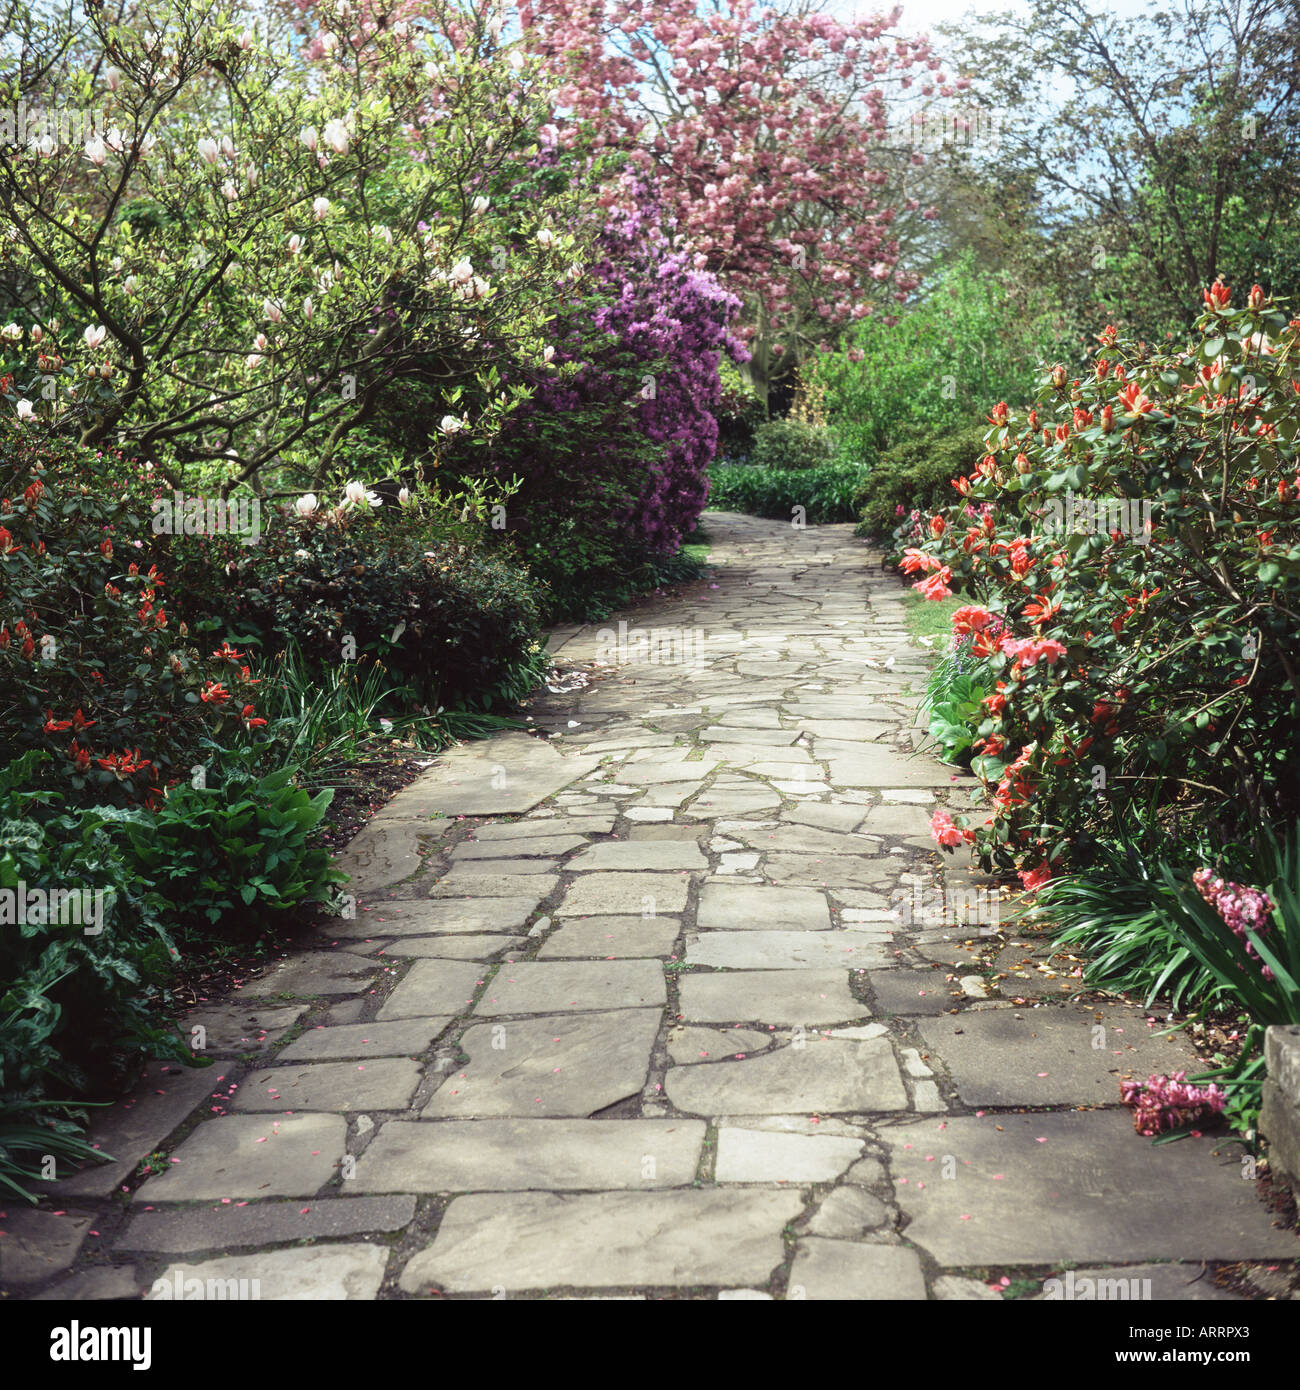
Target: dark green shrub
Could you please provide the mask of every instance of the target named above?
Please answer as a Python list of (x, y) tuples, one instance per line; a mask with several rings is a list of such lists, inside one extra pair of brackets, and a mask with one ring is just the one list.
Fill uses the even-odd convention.
[(123, 834), (124, 825), (146, 831), (153, 817), (143, 811), (62, 809), (58, 793), (25, 791), (43, 754), (34, 750), (0, 772), (0, 1044), (0, 1095), (38, 1098), (47, 1090), (63, 1096), (82, 1096), (125, 1079), (133, 1063), (153, 1054), (186, 1055), (153, 1024), (148, 1010), (172, 972), (177, 951), (161, 919), (161, 902), (142, 878)]
[(951, 505), (957, 496), (951, 480), (970, 474), (987, 451), (982, 438), (988, 427), (981, 423), (951, 431), (917, 436), (899, 443), (884, 453), (872, 467), (855, 502), (860, 519), (859, 534), (871, 537), (885, 537), (899, 525), (900, 520), (916, 508), (927, 513)]
[(815, 468), (776, 470), (750, 465), (716, 465), (711, 472), (710, 507), (717, 510), (731, 510), (759, 516), (791, 520), (799, 518), (808, 523), (817, 524), (854, 520), (856, 513), (854, 502), (862, 487), (863, 470), (854, 464), (828, 463)]
[(759, 425), (754, 434), (754, 442), (746, 460), (750, 465), (776, 471), (820, 468), (830, 463), (836, 457), (836, 437), (828, 427), (810, 424), (794, 419), (772, 419)]
[(269, 651), (278, 652), (294, 640), (313, 664), (324, 667), (365, 656), (383, 663), (396, 685), (407, 686), (428, 705), (489, 707), (514, 701), (535, 687), (543, 664), (538, 593), (527, 571), (509, 557), (447, 536), (431, 536), (412, 512), (385, 506), (380, 520), (364, 505), (348, 514), (321, 509), (303, 518), (291, 509), (276, 518), (257, 546), (243, 547), (227, 561), (230, 621), (252, 628)]
[(331, 896), (331, 885), (344, 881), (344, 875), (332, 867), (328, 850), (310, 842), (334, 795), (329, 788), (312, 795), (293, 784), (294, 768), (285, 767), (259, 778), (250, 770), (261, 749), (238, 759), (223, 751), (219, 765), (221, 780), (216, 786), (185, 784), (173, 789), (150, 824), (129, 824), (127, 830), (140, 873), (154, 883), (175, 921), (205, 929), (221, 924), (223, 938), (236, 928), (249, 935), (274, 924), (279, 915), (307, 903), (326, 903)]

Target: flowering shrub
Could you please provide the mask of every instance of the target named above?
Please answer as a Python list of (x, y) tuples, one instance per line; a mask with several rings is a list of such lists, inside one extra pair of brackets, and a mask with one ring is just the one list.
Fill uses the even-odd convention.
[(189, 774), (202, 740), (238, 742), (263, 723), (256, 711), (255, 685), (246, 654), (224, 642), (200, 649), (188, 641), (187, 625), (173, 613), (165, 574), (149, 560), (149, 524), (128, 494), (121, 460), (12, 427), (4, 431), (0, 472), (0, 706), (6, 713), (6, 735), (15, 750), (41, 748), (52, 756), (36, 775), (55, 780), (82, 802), (159, 804), (163, 788)]
[[(1249, 938), (1248, 932), (1264, 933), (1268, 930), (1274, 904), (1267, 893), (1214, 876), (1209, 869), (1202, 868), (1193, 873), (1192, 878), (1198, 893), (1216, 912), (1233, 933), (1243, 942), (1248, 953), (1254, 960), (1259, 961), (1259, 954)], [(1269, 966), (1262, 964), (1260, 972), (1266, 980), (1274, 980), (1274, 974)]]
[(374, 507), (380, 498), (357, 483), (348, 487), (357, 500), (326, 508), (311, 494), (283, 508), (257, 546), (230, 546), (222, 570), (229, 588), (221, 605), (230, 622), (252, 627), (270, 650), (278, 653), (292, 640), (315, 666), (333, 666), (367, 656), (383, 662), (396, 686), (405, 686), (425, 704), (492, 704), (526, 693), (540, 675), (539, 611), (534, 586), (517, 564), (433, 527), (417, 505)]
[(1146, 1083), (1131, 1080), (1121, 1081), (1122, 1102), (1134, 1109), (1134, 1128), (1139, 1135), (1149, 1137), (1207, 1122), (1224, 1111), (1226, 1099), (1224, 1092), (1216, 1085), (1201, 1087), (1186, 1081), (1186, 1072), (1177, 1072), (1170, 1076), (1151, 1076)]
[(836, 453), (836, 441), (833, 432), (824, 426), (809, 424), (793, 419), (772, 419), (759, 426), (747, 460), (751, 465), (777, 470), (784, 470), (815, 467), (831, 462)]
[[(522, 484), (508, 505), (508, 529), (531, 566), (555, 591), (562, 607), (609, 584), (644, 558), (673, 555), (696, 523), (708, 496), (708, 469), (718, 441), (719, 365), (725, 352), (740, 360), (747, 354), (728, 329), (740, 303), (671, 246), (660, 226), (661, 212), (645, 182), (632, 180), (634, 205), (603, 214), (596, 260), (562, 298), (547, 357), (522, 378), (530, 397), (513, 411), (490, 449), (498, 478), (518, 477)], [(467, 474), (482, 468), (482, 459), (464, 450), (449, 465)]]
[(1037, 888), (1105, 818), (1140, 812), (1150, 831), (1167, 833), (1180, 817), (1212, 821), (1227, 829), (1295, 817), (1298, 784), (1288, 771), (1300, 754), (1295, 614), (1300, 596), (1300, 386), (1296, 366), (1300, 328), (1256, 288), (1238, 309), (1221, 283), (1209, 290), (1195, 340), (1182, 352), (1159, 354), (1104, 330), (1090, 372), (1074, 381), (1060, 365), (1047, 376), (1037, 406), (1020, 415), (1000, 401), (988, 417), (987, 452), (971, 474), (953, 480), (960, 499), (927, 519), (923, 543), (906, 549), (901, 566), (925, 597), (971, 596), (961, 616), (996, 679), (978, 730), (972, 766), (992, 800), (991, 814), (972, 826), (984, 862), (1018, 870), (1026, 888)]

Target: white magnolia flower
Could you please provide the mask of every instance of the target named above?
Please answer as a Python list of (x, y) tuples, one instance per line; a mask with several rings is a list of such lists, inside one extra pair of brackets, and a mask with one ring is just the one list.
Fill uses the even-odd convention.
[(314, 127), (309, 126), (303, 128), (300, 132), (300, 139), (308, 149), (314, 153), (318, 147), (318, 134)]
[(553, 231), (544, 227), (536, 233), (536, 241), (544, 250), (548, 250), (552, 248), (555, 240)]
[(108, 151), (104, 141), (101, 137), (96, 136), (85, 142), (85, 155), (90, 162), (98, 167), (103, 166), (106, 160)]
[(290, 235), (288, 242), (288, 248), (291, 254), (295, 256), (299, 254), (303, 246), (303, 239), (299, 234), (295, 233)]
[(320, 274), (319, 281), (320, 287), (323, 293), (327, 293), (334, 285), (335, 279), (333, 272), (327, 269)]
[(319, 220), (323, 219), (330, 209), (330, 200), (323, 196), (319, 196), (313, 200), (312, 206), (315, 219)]
[(474, 200), (472, 206), (473, 214), (480, 215), (486, 212), (489, 207), (489, 200), (486, 196), (479, 195)]
[(128, 295), (132, 295), (138, 287), (138, 277), (133, 274), (127, 276), (123, 282), (123, 289)]
[(17, 416), (20, 421), (30, 421), (36, 419), (35, 410), (31, 401), (27, 399), (21, 399), (17, 404)]
[(550, 364), (555, 356), (555, 350), (553, 346), (547, 345), (543, 350), (542, 356), (545, 364)]
[(116, 92), (119, 87), (121, 79), (121, 71), (114, 66), (109, 66), (105, 72), (105, 79), (108, 86), (111, 91)]
[(106, 330), (103, 325), (87, 326), (83, 334), (83, 338), (88, 348), (93, 350), (99, 347), (106, 337)]
[(239, 45), (242, 51), (246, 51), (250, 50), (254, 42), (255, 36), (252, 30), (247, 29), (240, 34)]
[(138, 142), (137, 149), (140, 156), (147, 156), (157, 144), (157, 137), (151, 132), (142, 136)]
[(33, 325), (30, 330), (30, 335), (34, 343), (38, 344), (42, 341), (43, 335), (43, 331), (40, 325)]
[(221, 152), (228, 157), (233, 157), (235, 152), (232, 139), (227, 135), (223, 135), (220, 142)]
[(18, 341), (22, 335), (22, 328), (15, 322), (9, 322), (0, 332), (0, 336), (9, 341)]
[(219, 157), (219, 147), (216, 141), (209, 138), (202, 138), (197, 143), (198, 153), (205, 162), (211, 165), (216, 163)]
[(393, 235), (389, 227), (382, 225), (375, 228), (373, 234), (377, 238), (382, 240), (389, 246), (393, 245)]
[(309, 296), (304, 298), (303, 303), (303, 313), (306, 320), (310, 321), (314, 313), (314, 305), (311, 297)]
[(263, 359), (261, 353), (249, 353), (244, 359), (246, 367), (250, 369), (258, 367), (261, 363)]
[(337, 154), (348, 154), (350, 147), (350, 135), (346, 123), (338, 119), (333, 119), (326, 124), (323, 131), (323, 138)]
[(339, 41), (337, 35), (330, 33), (325, 33), (321, 39), (321, 44), (323, 51), (327, 54), (333, 54), (337, 49)]
[(110, 151), (116, 154), (122, 153), (126, 143), (124, 135), (119, 127), (113, 126), (103, 138), (105, 144)]
[(453, 265), (449, 273), (450, 279), (457, 284), (466, 284), (474, 278), (474, 271), (471, 263), (465, 258)]
[(404, 507), (410, 505), (412, 500), (411, 494), (408, 488), (404, 487), (399, 489), (398, 498), (399, 504)]
[(59, 146), (57, 140), (51, 135), (47, 134), (35, 142), (33, 147), (38, 155), (45, 158), (53, 157), (58, 152)]
[(263, 314), (273, 323), (280, 323), (283, 318), (283, 307), (282, 302), (268, 298), (263, 302)]
[(318, 498), (313, 492), (300, 496), (295, 503), (295, 507), (299, 515), (304, 517), (312, 515), (318, 508)]
[(500, 15), (495, 15), (489, 20), (488, 27), (489, 35), (494, 43), (499, 42), (503, 27), (503, 21)]
[(235, 201), (238, 197), (238, 189), (232, 180), (227, 179), (223, 182), (221, 190), (225, 198), (229, 201)]
[(445, 415), (440, 422), (440, 429), (446, 435), (450, 436), (455, 434), (464, 428), (463, 422), (455, 417), (450, 415)]
[(513, 49), (509, 54), (507, 60), (510, 66), (515, 72), (519, 72), (523, 69), (525, 61), (522, 52), (518, 49)]

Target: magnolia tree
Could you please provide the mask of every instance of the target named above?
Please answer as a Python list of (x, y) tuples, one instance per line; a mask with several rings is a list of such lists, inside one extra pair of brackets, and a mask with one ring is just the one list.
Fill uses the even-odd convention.
[[(789, 0), (778, 8), (759, 9), (748, 0), (632, 0), (609, 5), (591, 0), (520, 0), (516, 43), (558, 80), (556, 127), (562, 141), (627, 151), (658, 183), (667, 214), (698, 268), (710, 269), (747, 304), (744, 333), (754, 354), (749, 369), (761, 391), (836, 326), (906, 298), (918, 282), (899, 262), (908, 219), (935, 215), (906, 193), (906, 168), (925, 159), (918, 149), (898, 149), (890, 139), (887, 93), (891, 83), (924, 99), (951, 95), (968, 83), (948, 80), (927, 39), (891, 35), (901, 11), (843, 23), (822, 12), (819, 0)], [(381, 30), (425, 9), (406, 0), (381, 0), (367, 7), (368, 23)], [(502, 36), (497, 0), (466, 0), (483, 11)], [(601, 196), (611, 206), (621, 193), (612, 185)], [(316, 5), (299, 0), (298, 8), (314, 17)]]
[(571, 211), (560, 193), (545, 189), (525, 203), (498, 206), (483, 190), (531, 154), (551, 106), (543, 80), (497, 53), (488, 21), (471, 19), (452, 42), (433, 26), (364, 32), (351, 25), (346, 4), (323, 19), (318, 42), (331, 61), (314, 65), (296, 54), (289, 31), (227, 4), (190, 0), (120, 28), (92, 8), (82, 27), (25, 25), (24, 58), (3, 99), (24, 115), (26, 129), (0, 132), (0, 254), (9, 301), (3, 344), (7, 397), (19, 420), (75, 431), (83, 443), (110, 442), (155, 464), (170, 484), (216, 480), (224, 493), (246, 479), (264, 491), (269, 470), (287, 462), (323, 479), (351, 431), (415, 376), (442, 394), (441, 433), (492, 432), (518, 396), (499, 387), (500, 369), (540, 360), (555, 280), (569, 268)]

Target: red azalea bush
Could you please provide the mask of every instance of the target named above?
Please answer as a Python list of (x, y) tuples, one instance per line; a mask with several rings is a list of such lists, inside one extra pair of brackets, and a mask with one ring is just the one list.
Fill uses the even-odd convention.
[(165, 786), (189, 776), (203, 741), (237, 738), (262, 724), (253, 702), (256, 682), (242, 653), (224, 643), (209, 653), (187, 643), (187, 626), (171, 611), (164, 574), (151, 562), (149, 522), (141, 507), (131, 499), (123, 460), (12, 424), (0, 438), (0, 707), (13, 752), (40, 747), (54, 756), (46, 771), (79, 802), (157, 805)]
[(1183, 352), (1159, 353), (1105, 329), (1087, 375), (1072, 380), (1064, 366), (1053, 367), (1032, 410), (1014, 413), (1001, 401), (989, 417), (987, 452), (971, 475), (953, 480), (960, 499), (926, 519), (922, 542), (905, 550), (902, 567), (925, 597), (971, 596), (953, 622), (997, 678), (976, 734), (973, 768), (993, 804), (987, 817), (946, 819), (935, 830), (942, 843), (974, 840), (986, 865), (1016, 869), (1027, 888), (1036, 888), (1111, 817), (1164, 832), (1193, 820), (1231, 832), (1270, 819), (1293, 820), (1300, 802), (1295, 774), (1300, 750), (1300, 473), (1296, 438), (1300, 423), (1300, 328), (1255, 286), (1244, 308), (1231, 308), (1229, 289), (1220, 282), (1208, 291), (1196, 338)]

